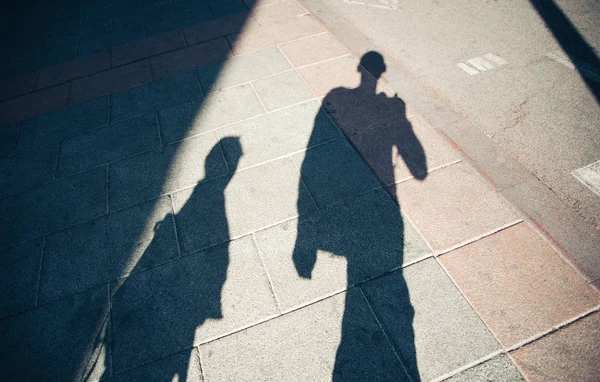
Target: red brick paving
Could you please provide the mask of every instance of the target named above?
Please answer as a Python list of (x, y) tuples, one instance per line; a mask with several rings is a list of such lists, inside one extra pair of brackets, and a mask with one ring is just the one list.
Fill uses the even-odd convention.
[(149, 60), (142, 61), (115, 68), (107, 71), (73, 81), (69, 104), (75, 104), (84, 102), (98, 97), (143, 84), (152, 81)]
[(17, 96), (25, 94), (33, 90), (37, 75), (37, 71), (22, 74), (14, 77), (8, 78), (0, 82), (0, 101), (3, 100), (13, 98)]
[(36, 88), (39, 89), (63, 83), (73, 79), (86, 76), (106, 70), (111, 68), (111, 56), (110, 52), (101, 52), (78, 58), (71, 61), (46, 68), (40, 70), (38, 79), (36, 83)]
[(401, 208), (436, 252), (442, 252), (453, 247), (478, 238), (482, 235), (487, 234), (517, 220), (518, 216), (512, 208), (490, 188), (476, 171), (465, 163), (457, 163), (430, 173), (424, 181), (410, 180), (396, 185), (396, 193)]
[(179, 49), (185, 47), (185, 41), (181, 30), (177, 29), (166, 33), (138, 40), (128, 43), (116, 46), (112, 48), (112, 65), (117, 66), (129, 63), (137, 60), (151, 57), (169, 51)]
[(152, 72), (155, 79), (163, 78), (185, 71), (195, 68), (195, 67), (212, 63), (222, 60), (230, 55), (230, 46), (224, 38), (219, 39), (215, 40), (156, 56), (151, 59), (152, 68)]
[(597, 382), (600, 375), (600, 313), (597, 312), (561, 329), (513, 352), (510, 355), (529, 381), (533, 382), (542, 381), (579, 382)]
[(477, 311), (505, 348), (513, 346), (545, 331), (600, 304), (600, 295), (595, 291), (568, 265), (562, 260), (555, 250), (525, 223), (521, 223), (471, 244), (441, 256), (440, 260), (461, 291)]
[(17, 122), (59, 109), (67, 106), (69, 91), (71, 85), (68, 83), (53, 87), (44, 89), (12, 99), (0, 103), (0, 125), (9, 124)]

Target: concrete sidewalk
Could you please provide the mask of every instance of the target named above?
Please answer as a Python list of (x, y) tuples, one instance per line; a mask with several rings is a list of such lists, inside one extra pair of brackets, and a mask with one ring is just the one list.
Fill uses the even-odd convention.
[[(371, 51), (351, 52), (318, 19), (294, 0), (198, 1), (65, 2), (42, 9), (32, 20), (38, 34), (8, 59), (0, 106), (2, 171), (0, 175), (0, 351), (2, 380), (236, 380), (311, 381), (316, 380), (595, 381), (600, 363), (600, 295), (534, 227), (529, 224), (459, 152), (382, 77), (392, 59)], [(40, 55), (34, 40), (48, 48), (69, 40), (72, 54)], [(32, 32), (24, 21), (22, 35)]]

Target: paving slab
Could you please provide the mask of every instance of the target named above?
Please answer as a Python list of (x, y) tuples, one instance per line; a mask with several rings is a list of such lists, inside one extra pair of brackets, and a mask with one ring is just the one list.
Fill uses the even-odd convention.
[(230, 34), (231, 35), (226, 36), (227, 40), (231, 46), (234, 53), (237, 56), (254, 52), (264, 49), (271, 46), (275, 45), (275, 38), (273, 37), (269, 28), (262, 26), (257, 23), (248, 23), (243, 32)]
[[(315, 206), (311, 200), (302, 200), (297, 209), (299, 176), (297, 169), (289, 158), (279, 160), (238, 172), (230, 179), (226, 177), (199, 183), (195, 190), (189, 189), (173, 194), (176, 213), (185, 205), (186, 213), (176, 215), (178, 235), (183, 252), (192, 252), (222, 242), (228, 237), (238, 237), (297, 216), (298, 209), (308, 212), (314, 210)], [(223, 192), (229, 235), (225, 235), (210, 219), (221, 219), (222, 212), (216, 207), (222, 202)], [(208, 219), (198, 220), (197, 216), (212, 216)]]
[(110, 52), (99, 52), (101, 53), (93, 54), (47, 68), (40, 69), (38, 77), (36, 81), (36, 89), (39, 89), (59, 84), (73, 79), (90, 75), (102, 71), (107, 70), (111, 68), (111, 56)]
[(486, 356), (499, 349), (499, 345), (473, 309), (434, 259), (426, 259), (389, 275), (366, 283), (362, 287), (378, 318), (389, 335), (404, 364), (415, 379), (429, 380), (443, 375)]
[(232, 57), (224, 62), (203, 66), (197, 69), (199, 79), (203, 87), (207, 92), (214, 91), (238, 85), (288, 70), (292, 68), (288, 61), (277, 47), (270, 47), (268, 48), (244, 55)]
[(216, 2), (212, 2), (209, 6), (212, 14), (216, 17), (221, 17), (230, 16), (240, 12), (244, 12), (245, 14), (248, 12), (248, 8), (245, 3), (241, 0), (225, 0), (227, 1)]
[(165, 52), (182, 48), (185, 46), (185, 40), (181, 30), (176, 28), (176, 30), (157, 35), (116, 46), (111, 49), (112, 53), (112, 65), (115, 66), (121, 65), (160, 54)]
[(109, 176), (111, 181), (109, 198), (111, 211), (116, 211), (171, 192), (193, 186), (198, 182), (227, 174), (227, 167), (221, 154), (208, 156), (209, 151), (218, 143), (214, 133), (207, 133), (166, 147), (141, 154), (124, 160), (111, 163)]
[(414, 179), (396, 185), (395, 192), (401, 208), (436, 252), (443, 251), (514, 222), (520, 219), (510, 205), (493, 192), (480, 176), (469, 166), (465, 163), (461, 162), (430, 173), (425, 180), (421, 181)]
[(0, 103), (0, 125), (6, 125), (15, 123), (47, 113), (52, 112), (67, 106), (68, 96), (70, 88), (70, 84), (63, 84), (53, 87), (47, 88), (4, 101)]
[(81, 291), (102, 283), (107, 283), (133, 271), (137, 271), (163, 263), (178, 256), (178, 252), (171, 200), (167, 197), (152, 201), (78, 225), (63, 231), (47, 236), (40, 282), (40, 304)]
[(191, 45), (240, 32), (246, 24), (256, 24), (255, 20), (248, 17), (248, 12), (244, 12), (212, 20), (203, 22), (187, 27), (183, 29), (184, 34), (187, 41)]
[(191, 99), (196, 99), (202, 95), (202, 91), (193, 72), (191, 71), (166, 78), (113, 94), (110, 98), (110, 115), (111, 121), (123, 119), (175, 105), (185, 102)]
[(24, 311), (35, 307), (37, 299), (37, 294), (43, 246), (43, 239), (37, 239), (8, 248), (1, 251), (0, 262), (0, 289), (1, 293), (0, 304), (0, 318), (4, 318)]
[(220, 38), (159, 55), (151, 58), (152, 71), (154, 78), (163, 78), (171, 76), (175, 74), (190, 70), (203, 65), (206, 65), (227, 59), (230, 55), (231, 51), (228, 43), (225, 38)]
[(207, 381), (235, 380), (240, 381), (324, 380), (343, 381), (362, 381), (367, 380), (390, 381), (403, 381), (408, 380), (398, 359), (372, 313), (360, 290), (352, 288), (347, 293), (343, 293), (232, 335), (200, 346), (200, 354), (204, 375)]
[(0, 197), (4, 197), (10, 195), (35, 187), (53, 180), (59, 146), (58, 144), (50, 144), (39, 148), (20, 152), (12, 155), (1, 162), (0, 181)]
[(600, 362), (600, 344), (598, 340), (600, 336), (600, 313), (596, 312), (576, 322), (510, 353), (514, 361), (520, 368), (528, 381), (541, 381), (558, 380), (567, 382), (572, 381), (596, 381), (598, 374), (598, 366)]
[(280, 48), (294, 66), (296, 68), (335, 58), (349, 53), (347, 49), (331, 34), (327, 32), (280, 45)]
[(526, 381), (507, 355), (502, 354), (487, 361), (444, 380), (446, 382), (487, 382), (491, 381), (498, 382), (509, 382)]
[(340, 139), (307, 150), (291, 157), (300, 168), (302, 178), (315, 201), (320, 207), (370, 191), (381, 186), (374, 174), (365, 164), (359, 155), (346, 139)]
[(253, 85), (256, 91), (267, 111), (271, 111), (311, 99), (313, 95), (300, 76), (296, 72), (292, 70), (255, 81)]
[(348, 287), (393, 270), (414, 261), (431, 255), (431, 252), (412, 225), (402, 217), (396, 205), (385, 191), (378, 190), (331, 206), (325, 209), (256, 233), (257, 244), (264, 260), (275, 294), (282, 309), (288, 311), (324, 297), (344, 290)]
[(266, 6), (255, 7), (252, 11), (252, 16), (262, 25), (268, 25), (276, 23), (281, 20), (301, 15), (308, 12), (294, 0), (288, 0)]
[(176, 378), (180, 381), (203, 382), (200, 361), (197, 348), (184, 351), (128, 372), (115, 376), (109, 380), (116, 382), (143, 381), (159, 382)]
[(197, 98), (187, 102), (160, 110), (158, 116), (163, 138), (166, 143), (170, 143), (198, 134), (208, 132), (226, 124), (230, 124), (259, 115), (264, 114), (264, 109), (251, 85), (247, 84), (212, 93), (202, 98)]
[(79, 42), (77, 49), (77, 56), (83, 56), (106, 50), (118, 45), (146, 37), (143, 23), (138, 23), (136, 24), (128, 25), (117, 28), (107, 33), (101, 35), (82, 38)]
[(13, 76), (7, 78), (3, 78), (0, 82), (0, 100), (9, 99), (20, 95), (25, 94), (33, 90), (38, 75), (38, 71), (32, 71), (30, 72), (24, 73)]
[(28, 149), (69, 138), (84, 131), (104, 125), (109, 122), (109, 97), (101, 97), (88, 102), (64, 108), (52, 113), (47, 114), (25, 121), (20, 130), (17, 145), (17, 150), (23, 150)]
[(70, 297), (11, 318), (0, 321), (0, 337), (2, 341), (0, 355), (5, 362), (0, 370), (0, 378), (5, 381), (34, 380), (48, 379), (53, 380), (80, 380), (88, 378), (94, 380), (110, 375), (110, 362), (106, 345), (108, 309), (108, 286), (103, 286)]
[(524, 222), (476, 242), (443, 255), (440, 260), (462, 292), (505, 348), (509, 348), (525, 340), (579, 315), (600, 304), (600, 296), (567, 263), (563, 261), (552, 247), (530, 228)]
[[(321, 111), (319, 101), (313, 100), (258, 117), (216, 130), (219, 137), (234, 136), (238, 137), (245, 153), (239, 161), (238, 168), (242, 169), (284, 156), (328, 141), (342, 137), (341, 133), (325, 113)], [(237, 160), (237, 146), (222, 145), (226, 160), (230, 166)]]
[(151, 29), (152, 24), (158, 24), (165, 19), (171, 19), (173, 20), (177, 18), (174, 5), (172, 2), (159, 2), (156, 4), (148, 3), (144, 1), (140, 2), (130, 9), (117, 11), (112, 13), (113, 25), (117, 28), (121, 28), (132, 24), (145, 23), (146, 25), (146, 29)]
[(144, 84), (152, 81), (152, 76), (150, 68), (150, 64), (148, 60), (143, 60), (111, 69), (106, 71), (94, 74), (89, 76), (74, 80), (71, 85), (71, 89), (69, 97), (69, 104), (76, 104), (91, 100), (99, 97)]
[(14, 150), (16, 145), (17, 139), (17, 135), (20, 129), (18, 124), (10, 124), (12, 125), (0, 126), (0, 158), (5, 158), (9, 156)]
[(155, 113), (150, 113), (113, 123), (101, 128), (78, 135), (62, 142), (57, 169), (57, 176), (62, 177), (106, 163), (126, 157), (161, 146), (157, 118)]
[(183, 9), (175, 7), (175, 11), (171, 14), (167, 13), (159, 17), (151, 17), (146, 20), (144, 24), (146, 32), (149, 36), (194, 24), (200, 22), (214, 19), (214, 17), (218, 17), (218, 15), (213, 15), (209, 7), (204, 7)]
[(107, 171), (104, 166), (87, 172), (55, 181), (38, 188), (18, 194), (14, 196), (0, 200), (0, 247), (5, 247), (23, 241), (39, 237), (47, 233), (102, 215), (106, 213)]
[[(267, 279), (251, 237), (242, 238), (149, 270), (135, 274), (113, 286), (111, 318), (112, 330), (112, 352), (114, 371), (118, 373), (150, 362), (189, 348), (209, 339), (223, 335), (268, 318), (278, 313)], [(148, 338), (148, 333), (155, 334)]]
[(594, 281), (600, 278), (600, 263), (597, 250), (600, 246), (600, 232), (592, 226), (586, 223), (584, 219), (559, 199), (555, 193), (537, 180), (529, 180), (501, 191), (504, 196), (544, 231), (548, 233), (548, 237), (574, 265), (588, 281)]
[(279, 44), (314, 35), (327, 31), (323, 24), (310, 14), (307, 13), (302, 15), (297, 16), (281, 20), (276, 23), (266, 27), (272, 37), (274, 43)]
[[(335, 59), (300, 68), (299, 67), (298, 72), (308, 85), (317, 97), (322, 97), (326, 95), (331, 91), (341, 90), (342, 88), (351, 89), (359, 87), (361, 78), (360, 73), (357, 69), (359, 63), (357, 59), (351, 56), (344, 56)], [(358, 70), (366, 71), (362, 67)]]

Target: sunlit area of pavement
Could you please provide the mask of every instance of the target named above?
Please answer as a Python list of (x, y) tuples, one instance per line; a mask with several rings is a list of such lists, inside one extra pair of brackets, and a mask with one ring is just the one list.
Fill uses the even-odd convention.
[(431, 2), (319, 0), (94, 0), (30, 1), (7, 9), (2, 35), (5, 45), (0, 94), (0, 360), (0, 380), (207, 381), (595, 381), (600, 361), (600, 246), (598, 179), (598, 29), (595, 2), (520, 1), (515, 3), (463, 1), (454, 5)]

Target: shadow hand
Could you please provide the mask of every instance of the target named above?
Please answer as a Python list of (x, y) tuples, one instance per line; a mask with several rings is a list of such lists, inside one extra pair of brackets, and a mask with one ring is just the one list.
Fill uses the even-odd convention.
[(302, 252), (301, 250), (295, 249), (293, 255), (293, 259), (296, 270), (299, 276), (306, 279), (311, 279), (314, 266), (316, 262), (316, 252)]

